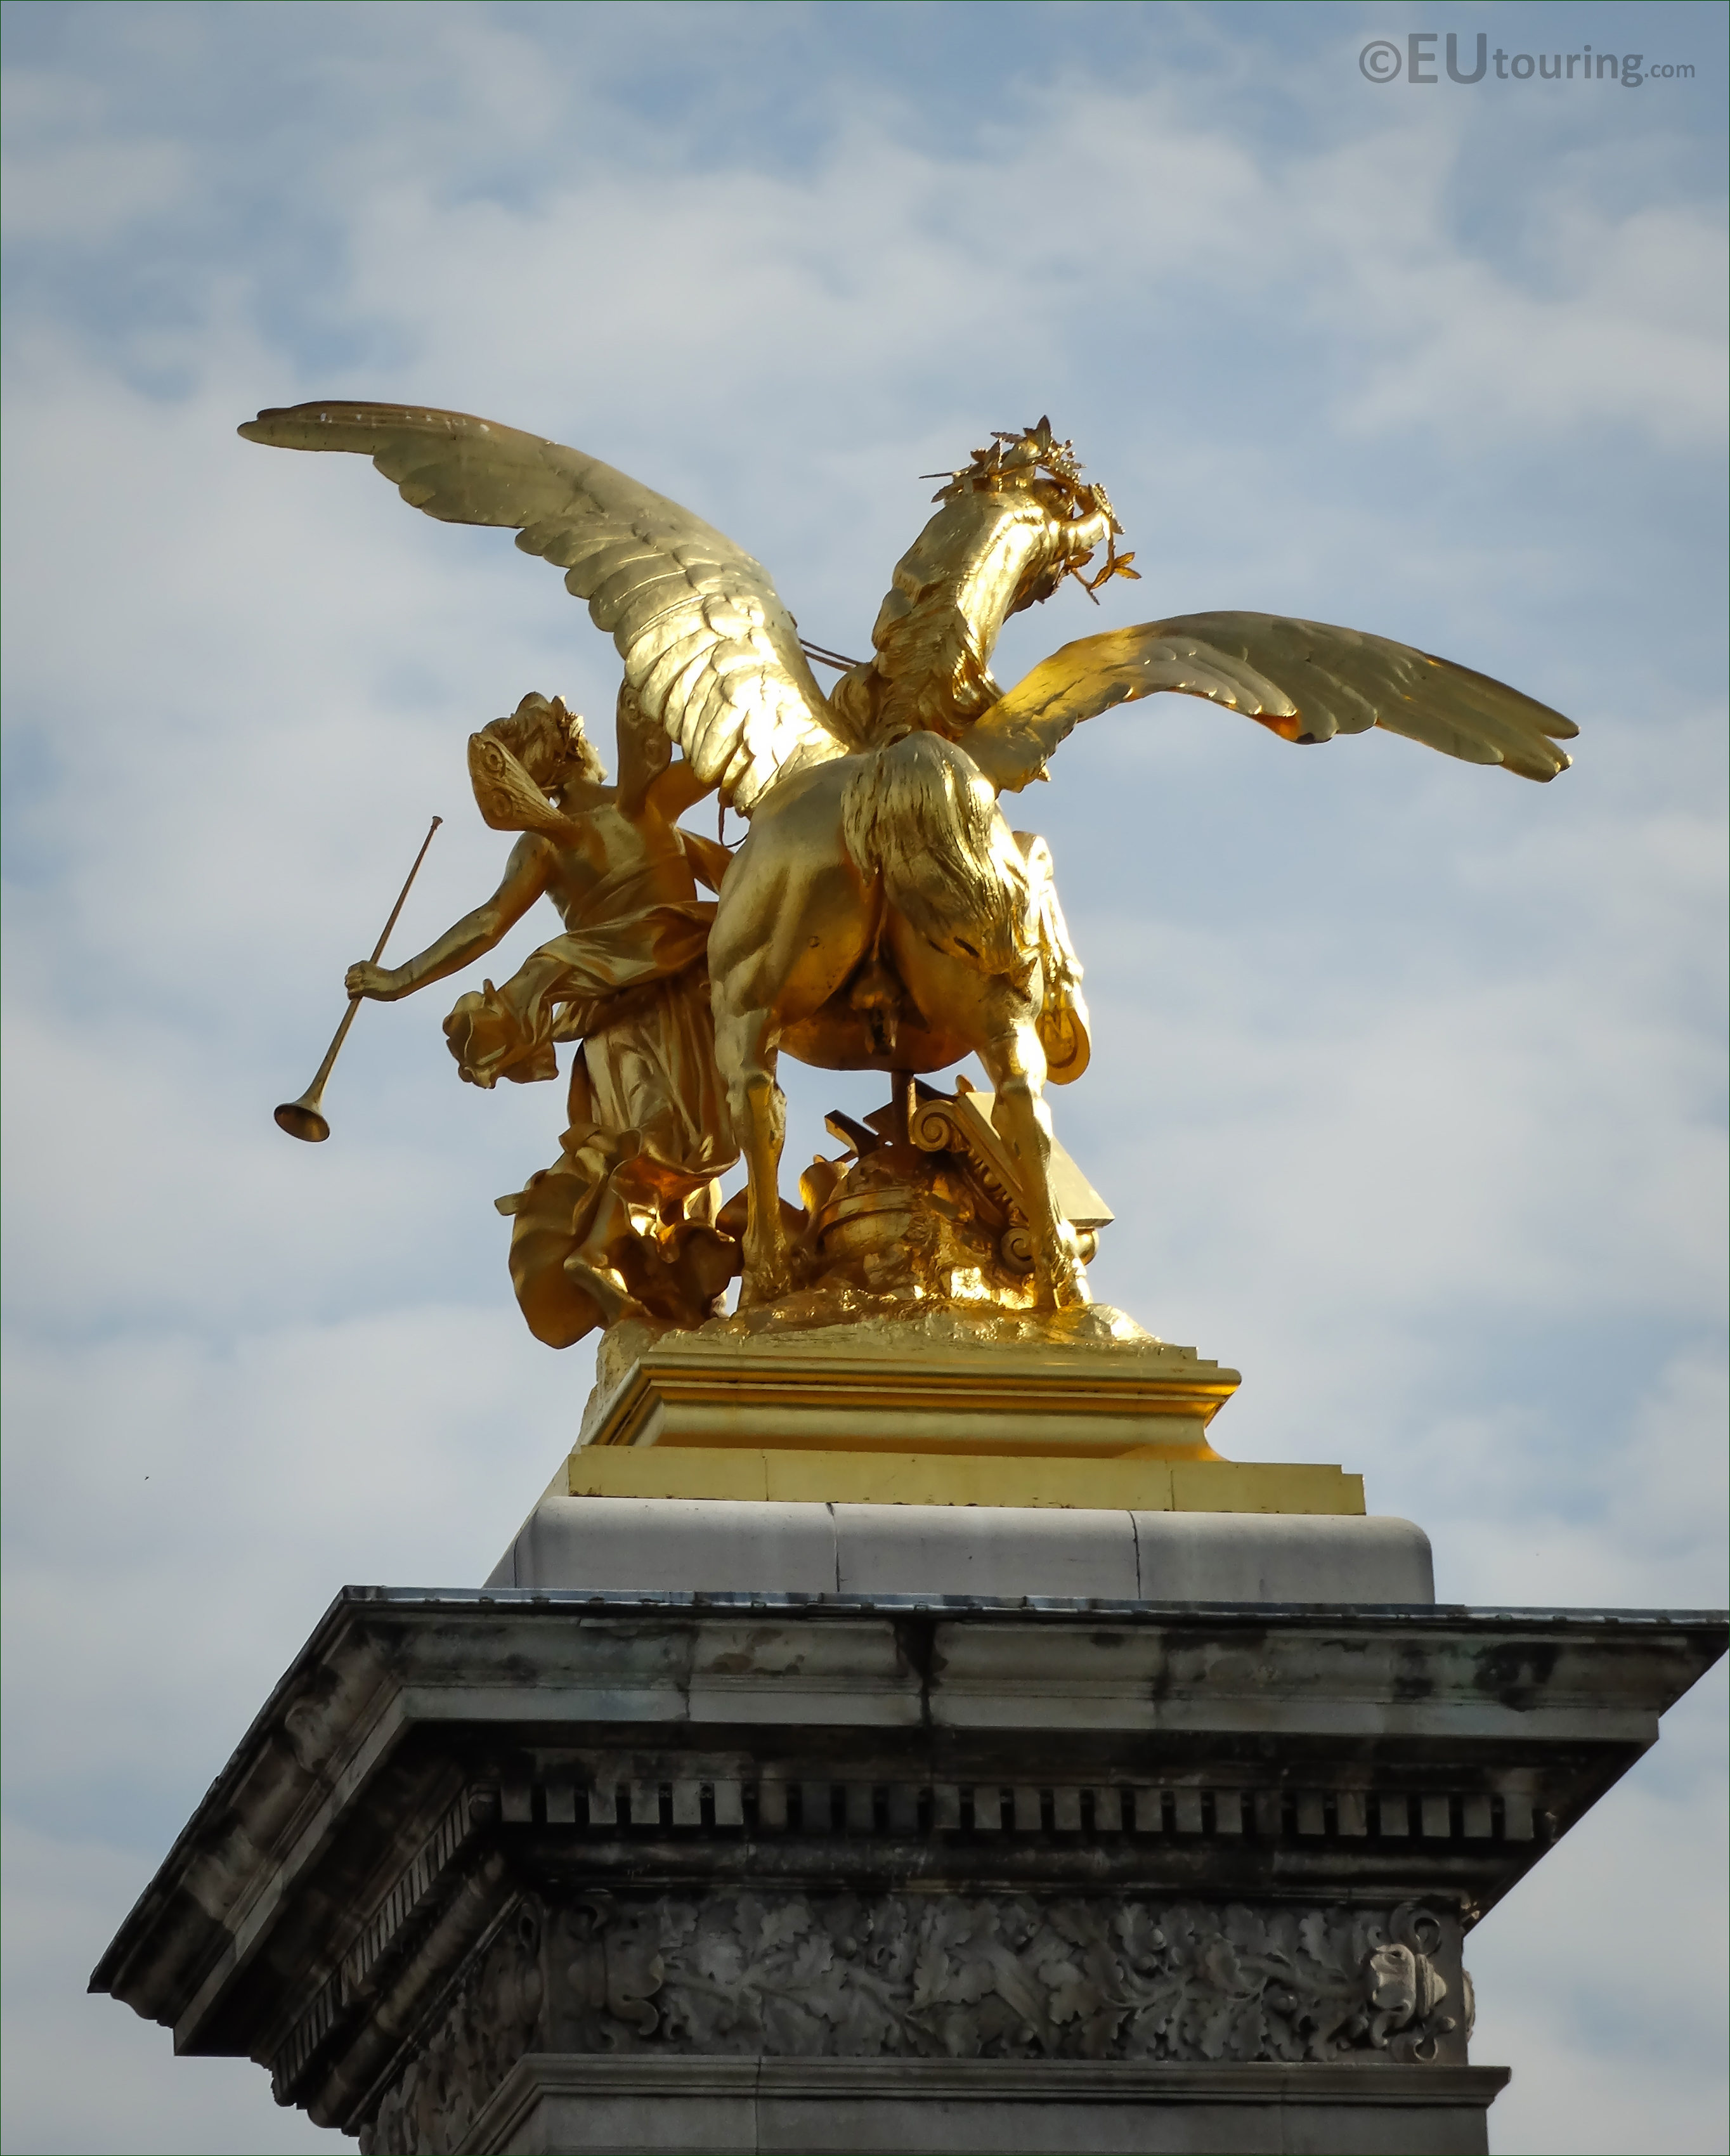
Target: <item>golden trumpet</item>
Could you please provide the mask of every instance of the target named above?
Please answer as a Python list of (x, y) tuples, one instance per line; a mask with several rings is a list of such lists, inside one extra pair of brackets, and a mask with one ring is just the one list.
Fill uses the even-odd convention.
[[(312, 1082), (296, 1101), (278, 1105), (273, 1116), (279, 1127), (292, 1137), (310, 1142), (323, 1142), (330, 1136), (330, 1126), (321, 1108), (323, 1090), (362, 998), (357, 996), (350, 998), (348, 1006)], [(370, 958), (372, 963), (378, 962), (442, 818), (435, 814)]]

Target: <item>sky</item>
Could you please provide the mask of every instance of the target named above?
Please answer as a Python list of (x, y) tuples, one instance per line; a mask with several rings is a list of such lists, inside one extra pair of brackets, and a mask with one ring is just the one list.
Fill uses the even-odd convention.
[[(1061, 642), (1199, 609), (1269, 610), (1372, 629), (1513, 681), (1582, 728), (1574, 768), (1546, 788), (1380, 734), (1298, 750), (1228, 713), (1165, 696), (1083, 728), (1033, 803), (1086, 971), (1096, 1052), (1079, 1086), (1054, 1096), (1057, 1128), (1118, 1215), (1092, 1271), (1096, 1294), (1241, 1372), (1219, 1447), (1232, 1458), (1335, 1461), (1366, 1475), (1370, 1509), (1419, 1521), (1445, 1600), (1491, 1604), (1717, 1607), (1724, 1601), (1724, 12), (1689, 4), (9, 4), (4, 7), (5, 2073), (0, 2139), (9, 2152), (310, 2150), (330, 2143), (243, 2061), (174, 2060), (167, 2033), (83, 1992), (90, 1968), (331, 1595), (344, 1584), (482, 1580), (575, 1436), (593, 1358), (521, 1324), (491, 1200), (547, 1162), (562, 1120), (552, 1089), (459, 1086), (439, 1031), (453, 988), (362, 1014), (326, 1096), (325, 1147), (281, 1136), (269, 1111), (308, 1080), (431, 815), (445, 817), (389, 953), (407, 955), (492, 887), (506, 842), (467, 796), (465, 736), (525, 694), (562, 692), (604, 732), (618, 675), (610, 644), (505, 536), (413, 516), (361, 459), (293, 457), (241, 443), (259, 407), (328, 395), (465, 408), (571, 443), (711, 520), (768, 565), (806, 634), (863, 649), (890, 570), (957, 462), (993, 429), (1047, 413), (1109, 489), (1143, 576), (1016, 619), (998, 647), (1005, 683)], [(1516, 2077), (1491, 2113), (1491, 2148), (1568, 2153), (1722, 2149), (1725, 1692), (1721, 1668), (1667, 1717), (1661, 1743), (1467, 1942), (1481, 2005), (1474, 2055)], [(876, 1105), (873, 1081), (788, 1069), (791, 1163), (826, 1111)], [(1475, 84), (1372, 80), (1371, 42), (1501, 61)], [(1520, 79), (1522, 54), (1637, 53), (1614, 80)], [(483, 969), (501, 979), (552, 925), (531, 918)]]

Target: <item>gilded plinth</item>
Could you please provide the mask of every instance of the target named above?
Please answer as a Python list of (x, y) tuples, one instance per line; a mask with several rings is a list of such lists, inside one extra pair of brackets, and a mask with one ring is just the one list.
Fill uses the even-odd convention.
[(1186, 1348), (1154, 1340), (1120, 1312), (1096, 1305), (1054, 1321), (1036, 1314), (855, 1297), (844, 1313), (818, 1296), (790, 1298), (771, 1324), (756, 1312), (634, 1341), (623, 1327), (610, 1336), (579, 1446), (569, 1456), (570, 1495), (1337, 1513), (1363, 1512), (1362, 1479), (1332, 1466), (1239, 1463), (1223, 1459), (1209, 1441), (1209, 1425), (1240, 1384), (1239, 1373)]

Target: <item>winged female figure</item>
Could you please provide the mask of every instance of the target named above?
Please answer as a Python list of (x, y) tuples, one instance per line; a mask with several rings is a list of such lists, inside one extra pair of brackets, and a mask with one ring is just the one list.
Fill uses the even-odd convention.
[[(365, 454), (411, 505), (440, 521), (514, 528), (519, 548), (552, 562), (616, 646), (636, 709), (681, 752), (688, 798), (711, 788), (749, 821), (749, 834), (724, 873), (707, 947), (717, 1065), (750, 1179), (742, 1301), (773, 1303), (793, 1284), (777, 1182), (785, 1127), (778, 1053), (825, 1068), (923, 1072), (977, 1055), (993, 1089), (993, 1122), (1023, 1186), (1040, 1301), (1060, 1308), (1087, 1299), (1075, 1234), (1053, 1194), (1045, 1085), (1078, 1076), (1088, 1055), (1081, 981), (1041, 841), (1011, 829), (999, 799), (1029, 783), (1075, 724), (1161, 690), (1202, 696), (1297, 743), (1382, 727), (1460, 758), (1546, 781), (1568, 766), (1569, 720), (1502, 683), (1421, 651), (1347, 629), (1245, 612), (1196, 614), (1108, 631), (1066, 644), (1004, 693), (988, 667), (1004, 622), (1074, 577), (1089, 590), (1133, 571), (1109, 501), (1048, 424), (999, 434), (944, 480), (935, 513), (896, 567), (872, 634), (873, 656), (821, 690), (791, 617), (762, 565), (685, 509), (582, 452), (466, 414), (386, 403), (317, 402), (262, 413), (239, 433), (269, 446)], [(500, 763), (497, 750), (478, 798), (522, 797), (488, 819), (527, 829), (547, 798)]]

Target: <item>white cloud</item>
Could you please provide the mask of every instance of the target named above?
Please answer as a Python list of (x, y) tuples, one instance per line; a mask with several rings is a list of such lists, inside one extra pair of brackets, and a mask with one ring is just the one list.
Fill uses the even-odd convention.
[(1548, 437), (1613, 425), (1673, 449), (1722, 439), (1724, 231), (1716, 203), (1635, 208), (1621, 215), (1548, 180), (1521, 208), (1522, 277), (1461, 247), (1450, 224), (1449, 201), (1467, 147), (1466, 128), (1441, 119), (1429, 126), (1403, 124), (1356, 139), (1317, 162), (1290, 198), (1291, 239), (1314, 266), (1311, 314), (1362, 357), (1336, 408), (1343, 430), (1382, 436), (1420, 430), (1453, 438), (1468, 456), (1496, 439)]
[(9, 68), (4, 83), (4, 126), (9, 149), (0, 158), (0, 218), (8, 242), (30, 241), (75, 247), (115, 242), (131, 226), (159, 217), (185, 202), (194, 162), (190, 145), (146, 134), (124, 138), (116, 126), (116, 100), (84, 80)]

